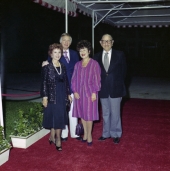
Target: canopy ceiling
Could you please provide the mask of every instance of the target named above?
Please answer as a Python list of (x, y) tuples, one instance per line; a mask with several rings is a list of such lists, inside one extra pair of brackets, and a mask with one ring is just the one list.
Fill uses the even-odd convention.
[(170, 1), (168, 0), (82, 0), (72, 0), (77, 3), (77, 7), (79, 11), (91, 16), (94, 16), (94, 27), (101, 21), (112, 25), (118, 27), (133, 27), (131, 26), (140, 27), (144, 27), (142, 26), (151, 27), (149, 26), (156, 27), (156, 26), (161, 27), (163, 26), (168, 27), (170, 24)]
[[(55, 10), (59, 12), (65, 13), (65, 0), (31, 0), (34, 2), (42, 5), (43, 6), (53, 10)], [(74, 16), (78, 15), (76, 13), (77, 6), (75, 2), (68, 0), (67, 0), (68, 14), (68, 15), (76, 17)]]
[[(67, 0), (68, 8), (68, 15), (72, 16), (76, 16), (76, 11), (78, 7), (80, 13), (81, 11), (83, 14), (91, 16), (93, 19), (93, 27), (97, 26), (100, 22), (104, 22), (112, 25), (118, 27), (144, 27), (144, 26), (148, 27), (152, 26), (153, 27), (161, 27), (163, 26), (168, 27), (170, 24), (170, 0)], [(65, 13), (65, 0), (31, 0), (33, 1), (40, 4), (45, 7)]]

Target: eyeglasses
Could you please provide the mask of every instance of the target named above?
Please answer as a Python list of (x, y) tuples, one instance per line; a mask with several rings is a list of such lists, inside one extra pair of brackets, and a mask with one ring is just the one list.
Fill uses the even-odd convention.
[(112, 40), (101, 40), (102, 44), (107, 44), (105, 43), (111, 44), (112, 42)]

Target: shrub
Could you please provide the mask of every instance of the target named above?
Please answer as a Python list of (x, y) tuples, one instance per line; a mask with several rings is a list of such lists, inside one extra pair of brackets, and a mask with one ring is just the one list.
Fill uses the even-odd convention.
[(30, 108), (26, 111), (22, 110), (24, 109), (19, 109), (18, 112), (18, 116), (17, 120), (14, 121), (14, 125), (13, 132), (10, 134), (14, 136), (19, 136), (24, 137), (28, 136), (42, 129), (42, 118), (43, 120), (42, 105), (39, 103), (34, 103), (33, 107)]
[(4, 137), (3, 132), (3, 128), (4, 127), (0, 126), (0, 154), (2, 150), (3, 152), (3, 150), (11, 148), (11, 146), (8, 142)]

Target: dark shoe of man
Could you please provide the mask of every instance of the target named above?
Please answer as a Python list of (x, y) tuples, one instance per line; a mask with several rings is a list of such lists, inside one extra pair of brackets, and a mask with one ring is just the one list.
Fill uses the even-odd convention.
[(120, 142), (120, 138), (118, 137), (114, 137), (113, 140), (114, 143), (117, 144)]
[(103, 141), (111, 137), (107, 137), (107, 138), (101, 136), (98, 140), (101, 141)]
[(64, 142), (66, 142), (68, 138), (69, 137), (63, 138), (61, 136), (61, 141)]
[(84, 139), (81, 137), (76, 137), (76, 139), (82, 141)]

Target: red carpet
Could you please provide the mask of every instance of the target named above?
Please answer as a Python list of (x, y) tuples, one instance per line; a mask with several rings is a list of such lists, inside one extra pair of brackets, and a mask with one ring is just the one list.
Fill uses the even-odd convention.
[(0, 167), (0, 171), (169, 171), (170, 169), (170, 101), (160, 100), (132, 99), (129, 99), (123, 106), (122, 118), (123, 128), (123, 135), (119, 144), (115, 145), (112, 139), (108, 139), (102, 143), (97, 140), (101, 135), (102, 129), (102, 121), (95, 123), (93, 133), (93, 146), (88, 148), (85, 142), (85, 144), (78, 141), (78, 140), (69, 138), (68, 141), (63, 143), (63, 151), (59, 152), (56, 150), (54, 145), (49, 146), (48, 140), (49, 134), (27, 149), (21, 149), (13, 148), (10, 153), (9, 161), (4, 164)]

